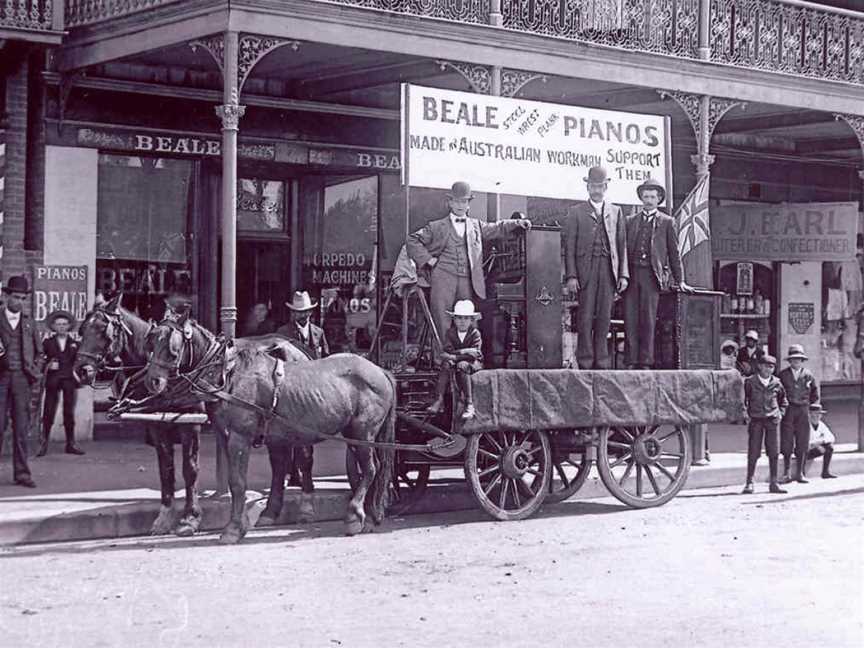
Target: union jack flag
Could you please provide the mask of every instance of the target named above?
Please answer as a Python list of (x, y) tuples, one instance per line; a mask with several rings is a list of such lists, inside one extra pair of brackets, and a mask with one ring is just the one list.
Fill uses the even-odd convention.
[(679, 251), (682, 258), (697, 246), (704, 241), (710, 241), (709, 196), (709, 177), (707, 173), (697, 184), (684, 201), (680, 208), (677, 216), (679, 243)]

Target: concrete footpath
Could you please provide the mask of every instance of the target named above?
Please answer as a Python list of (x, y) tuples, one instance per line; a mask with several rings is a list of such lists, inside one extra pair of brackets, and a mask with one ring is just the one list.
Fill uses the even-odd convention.
[[(13, 485), (9, 457), (5, 454), (0, 465), (0, 545), (7, 545), (147, 535), (161, 505), (155, 451), (138, 440), (100, 441), (82, 444), (87, 454), (81, 457), (64, 454), (62, 444), (53, 444), (47, 457), (31, 459), (31, 467), (38, 489), (28, 489)], [(434, 470), (426, 494), (409, 509), (398, 513), (429, 513), (473, 508), (477, 505), (463, 480), (461, 469)], [(203, 435), (201, 446), (201, 499), (204, 530), (216, 530), (227, 522), (230, 501), (227, 496), (215, 497), (215, 445), (211, 436)], [(692, 466), (685, 489), (741, 485), (744, 479), (746, 456), (739, 452), (714, 452), (707, 466)], [(316, 477), (316, 521), (337, 520), (343, 517), (348, 496), (348, 487), (344, 477)], [(271, 477), (266, 449), (254, 450), (250, 463), (247, 506), (253, 525), (263, 509)], [(864, 453), (856, 453), (854, 443), (840, 443), (832, 463), (832, 472), (838, 475), (864, 473)], [(299, 489), (289, 488), (279, 524), (296, 523), (299, 502)], [(584, 487), (572, 499), (586, 499), (608, 495), (594, 469)], [(179, 447), (175, 451), (177, 483), (182, 490), (182, 470)], [(767, 462), (763, 456), (757, 477), (763, 482), (767, 477)], [(822, 462), (818, 460), (810, 470), (811, 478), (818, 480)], [(806, 490), (808, 485), (789, 484), (789, 491)], [(180, 489), (176, 506), (182, 507), (183, 493)], [(766, 486), (757, 484), (758, 491)]]

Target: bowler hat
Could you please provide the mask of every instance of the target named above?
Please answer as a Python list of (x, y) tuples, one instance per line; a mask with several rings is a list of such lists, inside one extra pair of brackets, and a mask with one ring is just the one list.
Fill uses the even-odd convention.
[(804, 350), (803, 345), (799, 344), (791, 344), (786, 359), (788, 360), (798, 358), (805, 360), (808, 360), (808, 356), (805, 354)]
[(469, 183), (462, 181), (453, 182), (450, 192), (446, 195), (450, 198), (455, 199), (465, 199), (472, 200), (474, 197)]
[(588, 176), (582, 179), (587, 183), (596, 184), (601, 184), (605, 183), (609, 180), (607, 171), (604, 167), (597, 166), (589, 168)]
[(30, 293), (29, 283), (26, 277), (22, 275), (11, 276), (6, 285), (3, 286), (3, 293)]
[(664, 202), (666, 195), (666, 191), (663, 185), (650, 177), (637, 187), (637, 194), (640, 200), (642, 199), (642, 195), (645, 190), (652, 189), (657, 190), (659, 197), (659, 203)]
[(71, 325), (77, 320), (70, 312), (63, 310), (58, 309), (49, 314), (46, 319), (46, 324), (49, 328), (53, 326), (56, 319), (60, 318), (64, 318), (68, 320)]
[(479, 317), (480, 313), (475, 310), (474, 303), (470, 300), (461, 300), (456, 302), (453, 311), (446, 311), (450, 316)]
[(299, 312), (311, 310), (317, 306), (317, 302), (312, 302), (308, 292), (304, 291), (296, 291), (293, 296), (291, 303), (286, 302), (286, 306), (293, 311), (297, 311)]
[(811, 403), (809, 406), (809, 410), (812, 411), (817, 411), (821, 413), (825, 413), (828, 411), (823, 408), (821, 402), (814, 402), (816, 403)]
[(774, 366), (776, 366), (777, 362), (775, 357), (769, 354), (765, 354), (758, 359), (757, 364), (764, 364)]

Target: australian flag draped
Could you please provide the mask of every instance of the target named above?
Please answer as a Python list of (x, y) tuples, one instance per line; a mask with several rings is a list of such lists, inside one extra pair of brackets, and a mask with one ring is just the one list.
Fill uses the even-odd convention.
[(705, 174), (683, 202), (676, 216), (678, 230), (679, 250), (683, 266), (685, 280), (690, 286), (713, 289), (713, 263), (710, 232), (709, 203), (709, 175)]

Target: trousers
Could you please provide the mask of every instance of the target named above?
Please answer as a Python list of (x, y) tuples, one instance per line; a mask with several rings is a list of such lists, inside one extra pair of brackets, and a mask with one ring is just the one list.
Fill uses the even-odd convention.
[(69, 377), (52, 377), (50, 373), (46, 379), (44, 408), (43, 409), (43, 434), (45, 438), (49, 438), (51, 426), (54, 420), (61, 394), (62, 398), (63, 423), (66, 436), (66, 444), (74, 443), (74, 430), (75, 426), (74, 415), (76, 395), (76, 384), (74, 379)]
[(13, 475), (15, 480), (31, 476), (27, 458), (27, 439), (29, 431), (29, 410), (31, 394), (30, 384), (25, 374), (21, 371), (6, 370), (0, 372), (0, 438), (5, 431), (8, 421), (7, 417), (11, 409), (13, 442)]
[(807, 453), (809, 446), (809, 405), (802, 405), (790, 404), (782, 421), (781, 428), (781, 452), (787, 460), (794, 453), (796, 457), (803, 458)]
[(635, 266), (635, 271), (631, 273), (629, 286), (624, 294), (624, 311), (626, 342), (626, 364), (631, 365), (641, 365), (650, 368), (654, 363), (654, 343), (656, 318), (659, 301), (660, 289), (652, 268), (641, 266)]
[(475, 308), (479, 308), (478, 301), (471, 285), (471, 280), (469, 276), (462, 277), (434, 268), (430, 278), (430, 295), (429, 306), (439, 337), (442, 341), (451, 324), (451, 316), (447, 314), (446, 310), (452, 310), (457, 300), (474, 300)]
[(752, 482), (755, 472), (756, 465), (760, 456), (763, 443), (769, 460), (770, 481), (775, 482), (777, 478), (777, 469), (779, 438), (778, 422), (777, 418), (751, 418), (748, 424), (748, 450), (747, 481)]
[(591, 260), (590, 273), (579, 291), (579, 305), (577, 317), (577, 362), (580, 369), (610, 369), (610, 361), (607, 341), (615, 292), (615, 282), (610, 263), (609, 257), (594, 256)]

